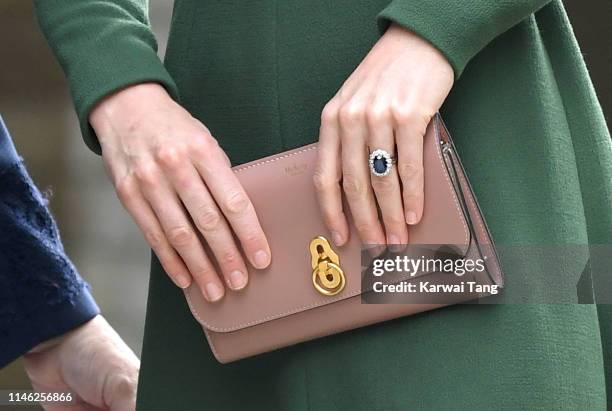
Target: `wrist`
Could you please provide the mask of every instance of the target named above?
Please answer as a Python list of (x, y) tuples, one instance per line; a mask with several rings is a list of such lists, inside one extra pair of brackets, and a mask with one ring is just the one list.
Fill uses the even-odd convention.
[(412, 31), (396, 23), (392, 23), (384, 34), (390, 41), (401, 46), (399, 47), (409, 48), (414, 52), (424, 56), (431, 57), (425, 60), (436, 66), (430, 68), (436, 71), (436, 74), (440, 74), (449, 79), (450, 83), (454, 83), (455, 75), (453, 68), (450, 62), (444, 54), (439, 49), (426, 39)]
[(24, 356), (39, 354), (50, 350), (59, 346), (64, 343), (69, 339), (76, 334), (79, 334), (90, 328), (94, 326), (101, 321), (104, 321), (101, 315), (97, 314), (94, 318), (63, 334), (43, 342), (34, 347), (29, 351)]
[(112, 126), (113, 119), (119, 115), (123, 115), (128, 111), (133, 112), (135, 108), (141, 107), (143, 103), (154, 101), (166, 98), (172, 99), (164, 87), (157, 83), (139, 83), (119, 90), (105, 97), (98, 102), (91, 111), (89, 117), (89, 121), (91, 125), (98, 134), (104, 134), (104, 130)]

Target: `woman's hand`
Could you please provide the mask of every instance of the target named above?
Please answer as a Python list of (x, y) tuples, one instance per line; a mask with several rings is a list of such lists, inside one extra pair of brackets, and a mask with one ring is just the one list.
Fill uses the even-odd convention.
[(253, 206), (231, 168), (229, 160), (207, 128), (171, 99), (162, 86), (148, 83), (129, 87), (106, 98), (91, 112), (90, 121), (100, 141), (105, 164), (121, 201), (138, 225), (166, 271), (178, 286), (184, 288), (194, 279), (208, 301), (218, 301), (224, 294), (224, 284), (206, 252), (201, 235), (216, 258), (226, 284), (235, 291), (247, 285), (247, 268), (233, 237), (232, 230), (240, 242), (245, 254), (255, 268), (264, 268), (269, 265), (271, 257), (269, 245), (260, 225)]
[(135, 409), (137, 384), (140, 361), (103, 317), (99, 315), (83, 325), (64, 335), (40, 344), (24, 356), (24, 366), (34, 389), (39, 392), (63, 392), (70, 391), (77, 401), (73, 404), (49, 404), (44, 407), (47, 411), (78, 410), (94, 410), (127, 411)]
[[(452, 68), (443, 55), (429, 43), (408, 30), (392, 25), (376, 44), (322, 111), (317, 167), (314, 178), (323, 215), (335, 243), (340, 246), (348, 240), (349, 232), (346, 217), (342, 209), (341, 190), (344, 190), (356, 228), (363, 243), (374, 245), (399, 245), (408, 243), (407, 224), (418, 224), (423, 214), (423, 138), (428, 124), (447, 96), (453, 84), (454, 76)], [(369, 152), (382, 148), (395, 156), (397, 163), (386, 177), (378, 177), (370, 174), (368, 162)], [(378, 220), (377, 203), (381, 211), (383, 224)]]

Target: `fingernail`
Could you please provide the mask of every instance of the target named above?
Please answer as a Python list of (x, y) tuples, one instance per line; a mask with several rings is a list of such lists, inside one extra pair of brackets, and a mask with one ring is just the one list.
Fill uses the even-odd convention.
[(269, 262), (269, 256), (267, 252), (262, 250), (255, 252), (253, 256), (253, 262), (255, 267), (261, 269), (262, 269), (268, 266)]
[(342, 245), (343, 241), (343, 239), (339, 232), (335, 231), (333, 231), (331, 232), (332, 240), (336, 246), (338, 246)]
[(383, 253), (385, 247), (381, 244), (376, 244), (378, 243), (371, 241), (373, 242), (366, 242), (364, 246), (372, 257), (377, 257)]
[(417, 224), (417, 217), (416, 213), (412, 211), (408, 211), (406, 214), (406, 222), (411, 225)]
[(213, 282), (211, 282), (205, 285), (205, 295), (207, 299), (211, 302), (213, 302), (217, 301), (223, 297), (223, 289), (217, 284)]
[(183, 276), (178, 276), (176, 280), (177, 281), (177, 285), (181, 288), (184, 289), (190, 286), (191, 282), (191, 280), (189, 277)]
[(243, 272), (239, 271), (233, 271), (230, 275), (229, 277), (230, 283), (231, 288), (235, 290), (239, 290), (245, 287), (247, 283), (247, 277)]
[(398, 236), (393, 235), (389, 235), (387, 239), (387, 245), (390, 247), (391, 251), (396, 252), (401, 250), (401, 241)]

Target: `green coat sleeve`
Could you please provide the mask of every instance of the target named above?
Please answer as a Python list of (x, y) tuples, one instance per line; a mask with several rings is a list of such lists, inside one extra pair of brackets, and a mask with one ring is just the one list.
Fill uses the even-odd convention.
[(378, 25), (382, 33), (393, 22), (414, 32), (427, 40), (444, 54), (454, 69), (456, 79), (458, 78), (470, 60), (474, 56), (496, 37), (520, 22), (546, 4), (550, 0), (393, 0), (378, 16)]
[(174, 82), (157, 55), (157, 44), (149, 24), (147, 0), (34, 0), (39, 24), (61, 65), (69, 82), (84, 139), (88, 146), (96, 153), (101, 153), (100, 145), (88, 120), (91, 109), (101, 98), (128, 85), (149, 81), (161, 83), (174, 98), (178, 100), (178, 92)]

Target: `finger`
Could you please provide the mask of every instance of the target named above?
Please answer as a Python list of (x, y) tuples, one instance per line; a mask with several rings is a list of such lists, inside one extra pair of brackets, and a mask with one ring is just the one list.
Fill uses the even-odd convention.
[[(377, 176), (371, 173), (371, 182), (382, 216), (385, 228), (386, 238), (387, 245), (399, 246), (407, 243), (408, 235), (404, 214), (401, 188), (399, 179), (396, 168), (392, 166), (387, 176)], [(374, 151), (378, 149), (384, 150), (391, 155), (394, 155), (395, 145), (392, 120), (386, 111), (374, 109), (368, 117), (369, 137), (369, 145), (370, 151)], [(381, 164), (385, 165), (385, 158)]]
[(159, 222), (149, 204), (145, 199), (133, 179), (127, 177), (122, 183), (118, 184), (117, 190), (120, 201), (136, 223), (149, 245), (157, 256), (164, 270), (178, 287), (182, 288), (186, 288), (192, 283), (192, 278), (187, 268), (182, 260), (167, 239)]
[(231, 289), (238, 290), (244, 288), (248, 281), (248, 271), (239, 250), (236, 245), (229, 226), (219, 210), (197, 171), (191, 164), (182, 164), (177, 156), (168, 156), (164, 160), (164, 165), (171, 182), (189, 213), (196, 226), (206, 241), (217, 261), (226, 282)]
[(201, 144), (193, 151), (192, 156), (195, 166), (241, 243), (246, 256), (255, 268), (263, 269), (269, 265), (271, 260), (270, 247), (260, 224), (254, 208), (251, 202), (235, 174), (228, 166), (220, 148), (216, 143), (211, 144), (207, 143)]
[(207, 300), (212, 302), (220, 300), (224, 294), (224, 287), (204, 249), (176, 194), (164, 178), (160, 170), (151, 169), (145, 173), (141, 172), (139, 179), (144, 196), (149, 202), (160, 222), (168, 241), (181, 257)]
[(415, 225), (421, 220), (423, 212), (424, 202), (424, 183), (423, 160), (423, 136), (408, 124), (399, 124), (396, 129), (396, 142), (398, 150), (397, 168), (402, 184), (402, 192), (405, 216), (405, 220), (408, 224)]
[(343, 178), (343, 186), (358, 233), (363, 243), (377, 246), (385, 243), (382, 227), (379, 221), (374, 196), (369, 178), (368, 155), (366, 146), (367, 136), (367, 128), (363, 112), (359, 107), (349, 107), (343, 107), (340, 112), (340, 129), (342, 146), (341, 150)]
[(314, 184), (324, 222), (330, 231), (334, 245), (341, 246), (348, 240), (349, 234), (347, 219), (343, 211), (342, 198), (340, 183), (342, 176), (342, 171), (340, 139), (338, 131), (337, 111), (333, 103), (329, 103), (324, 109), (321, 118), (321, 124), (317, 155), (317, 163), (313, 177)]

